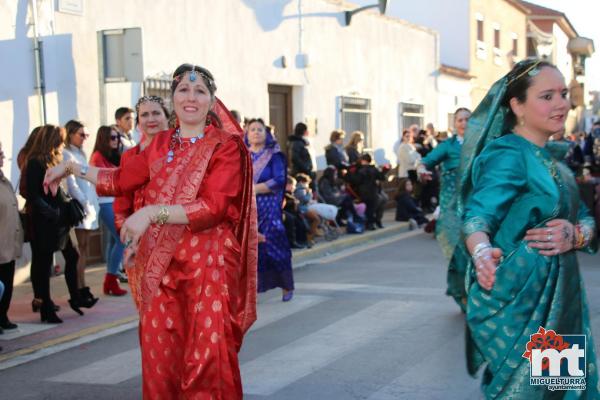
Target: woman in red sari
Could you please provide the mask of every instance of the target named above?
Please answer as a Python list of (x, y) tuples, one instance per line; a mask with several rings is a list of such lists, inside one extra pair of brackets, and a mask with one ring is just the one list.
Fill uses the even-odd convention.
[(256, 318), (256, 259), (257, 243), (256, 210), (253, 193), (251, 160), (243, 143), (239, 126), (214, 95), (216, 88), (211, 72), (201, 67), (184, 64), (174, 71), (172, 89), (174, 110), (179, 120), (179, 128), (159, 133), (151, 143), (124, 168), (110, 171), (91, 167), (86, 170), (75, 164), (61, 163), (46, 174), (45, 185), (54, 191), (60, 179), (71, 172), (96, 184), (98, 193), (116, 195), (137, 190), (144, 185), (144, 206), (128, 218), (121, 228), (121, 237), (130, 254), (134, 253), (135, 271), (138, 282), (134, 295), (140, 311), (140, 339), (142, 355), (144, 399), (242, 399), (242, 391), (238, 357), (243, 335)]
[[(137, 155), (150, 144), (154, 137), (159, 133), (168, 129), (168, 125), (169, 113), (165, 106), (162, 98), (157, 96), (143, 96), (138, 101), (135, 107), (136, 113), (135, 123), (141, 134), (141, 143), (124, 152), (121, 156), (121, 164), (122, 168), (128, 168), (128, 163)], [(128, 192), (120, 196), (115, 198), (113, 205), (114, 221), (117, 232), (120, 232), (122, 226), (126, 219), (136, 211), (140, 209), (144, 206), (144, 187), (140, 187), (135, 193)], [(130, 285), (134, 291), (134, 300), (136, 295), (135, 291), (138, 285), (137, 277), (135, 273), (135, 263), (130, 260), (124, 267), (126, 276), (125, 281), (129, 280)]]

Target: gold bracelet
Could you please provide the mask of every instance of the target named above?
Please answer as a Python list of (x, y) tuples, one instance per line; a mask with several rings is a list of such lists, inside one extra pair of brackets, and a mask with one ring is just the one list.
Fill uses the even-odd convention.
[(69, 161), (66, 163), (65, 170), (65, 176), (68, 176), (74, 174), (74, 172), (73, 161)]
[(161, 206), (158, 212), (153, 218), (153, 222), (157, 224), (162, 226), (163, 225), (168, 221), (169, 217), (169, 212), (167, 207), (165, 206)]

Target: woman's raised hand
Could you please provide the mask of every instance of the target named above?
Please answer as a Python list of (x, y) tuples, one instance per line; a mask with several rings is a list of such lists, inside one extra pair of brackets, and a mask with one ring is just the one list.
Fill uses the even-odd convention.
[(568, 220), (562, 219), (555, 219), (548, 222), (544, 228), (531, 229), (527, 231), (524, 240), (528, 241), (528, 247), (539, 249), (539, 254), (546, 256), (553, 256), (567, 252), (573, 249), (574, 245), (574, 226)]

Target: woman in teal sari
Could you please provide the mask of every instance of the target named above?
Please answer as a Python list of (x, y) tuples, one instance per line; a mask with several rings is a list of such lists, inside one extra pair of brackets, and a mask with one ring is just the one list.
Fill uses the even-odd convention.
[(431, 179), (431, 172), (427, 171), (441, 164), (440, 207), (440, 215), (436, 223), (436, 238), (445, 256), (449, 262), (447, 276), (447, 295), (452, 296), (464, 312), (466, 306), (465, 277), (465, 270), (468, 259), (461, 250), (455, 251), (460, 237), (456, 233), (460, 228), (461, 222), (460, 217), (457, 213), (456, 201), (457, 173), (460, 162), (461, 149), (468, 120), (472, 112), (466, 108), (458, 108), (454, 114), (454, 121), (455, 135), (436, 146), (422, 161), (417, 170), (421, 179), (426, 181)]
[[(473, 258), (467, 269), (467, 365), (472, 375), (485, 363), (482, 388), (487, 399), (600, 399), (596, 358), (591, 332), (586, 299), (575, 250), (594, 252), (597, 246), (593, 219), (580, 199), (574, 178), (562, 160), (564, 153), (546, 143), (551, 135), (562, 130), (570, 105), (567, 98), (568, 91), (561, 73), (551, 64), (534, 60), (526, 60), (517, 64), (509, 74), (496, 83), (472, 115), (466, 134), (462, 152), (459, 209), (463, 216), (464, 244)], [(536, 334), (541, 327), (553, 331), (558, 335), (586, 335), (586, 385), (584, 390), (551, 390), (546, 386), (531, 385), (530, 378), (530, 335)], [(546, 349), (558, 343), (548, 334), (533, 348)]]

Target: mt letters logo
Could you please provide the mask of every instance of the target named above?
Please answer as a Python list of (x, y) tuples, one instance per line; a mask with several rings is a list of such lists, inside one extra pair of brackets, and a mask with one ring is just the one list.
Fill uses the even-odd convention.
[(586, 386), (586, 335), (559, 335), (554, 330), (550, 330), (540, 327), (537, 333), (530, 335), (530, 340), (526, 345), (526, 350), (521, 357), (528, 359), (530, 363), (530, 385), (545, 386), (550, 390), (584, 390)]

